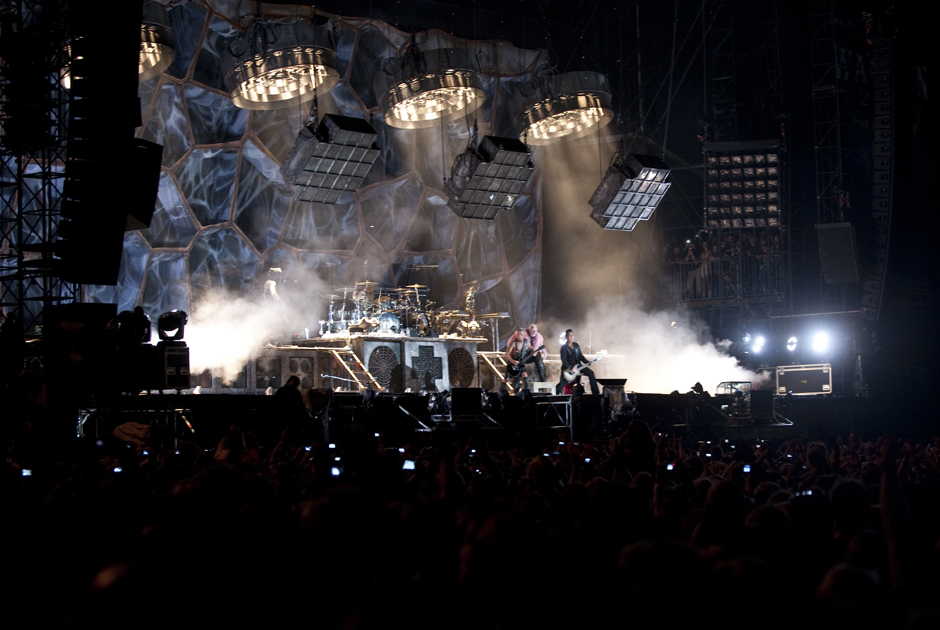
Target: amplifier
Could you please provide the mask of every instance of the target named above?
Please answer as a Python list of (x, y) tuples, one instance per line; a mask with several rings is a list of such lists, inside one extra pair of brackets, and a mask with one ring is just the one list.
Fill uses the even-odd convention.
[(805, 365), (778, 366), (776, 370), (777, 384), (777, 395), (784, 395), (791, 391), (795, 395), (809, 395), (832, 394), (832, 372), (830, 364), (810, 364)]

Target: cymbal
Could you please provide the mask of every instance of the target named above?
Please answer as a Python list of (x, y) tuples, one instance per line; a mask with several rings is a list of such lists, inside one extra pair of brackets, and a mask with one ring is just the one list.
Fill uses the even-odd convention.
[(442, 310), (433, 312), (437, 315), (448, 317), (469, 317), (469, 313), (465, 311), (451, 310)]
[(341, 296), (333, 294), (320, 294), (321, 299), (322, 298), (331, 299), (339, 299), (342, 297)]
[(376, 281), (363, 281), (355, 283), (357, 287), (362, 286), (374, 286), (378, 284)]
[(506, 312), (502, 312), (498, 313), (476, 314), (475, 318), (509, 318), (510, 314)]
[(411, 285), (407, 285), (406, 288), (413, 289), (427, 289), (428, 287), (423, 285), (415, 284)]

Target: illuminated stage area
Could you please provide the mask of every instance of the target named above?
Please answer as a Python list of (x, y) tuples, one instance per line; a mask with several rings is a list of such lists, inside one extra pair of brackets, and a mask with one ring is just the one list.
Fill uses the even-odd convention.
[(712, 616), (771, 630), (793, 627), (919, 628), (940, 617), (940, 428), (935, 391), (940, 380), (940, 277), (936, 199), (936, 98), (928, 100), (936, 25), (911, 3), (606, 0), (0, 0), (0, 427), (5, 617), (31, 628), (314, 628), (365, 630), (401, 623), (405, 630), (693, 628)]

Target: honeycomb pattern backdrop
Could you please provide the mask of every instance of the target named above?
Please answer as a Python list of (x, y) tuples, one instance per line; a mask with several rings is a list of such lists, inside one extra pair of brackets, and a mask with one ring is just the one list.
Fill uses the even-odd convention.
[[(164, 145), (162, 171), (155, 213), (149, 229), (126, 233), (119, 286), (86, 286), (88, 301), (116, 302), (120, 311), (140, 305), (153, 317), (176, 307), (192, 313), (209, 290), (245, 297), (266, 278), (269, 267), (279, 267), (295, 292), (305, 292), (305, 285), (339, 287), (370, 279), (384, 286), (427, 285), (436, 307), (461, 308), (466, 289), (476, 283), (476, 311), (508, 311), (512, 319), (500, 322), (500, 337), (506, 340), (513, 327), (535, 321), (539, 307), (542, 218), (538, 169), (514, 208), (501, 211), (496, 221), (464, 220), (450, 210), (441, 191), (455, 157), (467, 147), (473, 120), (460, 119), (428, 129), (402, 130), (384, 125), (373, 88), (375, 73), (397, 62), (399, 50), (412, 36), (378, 20), (331, 17), (328, 26), (334, 30), (340, 83), (319, 99), (319, 114), (334, 113), (371, 120), (381, 152), (361, 189), (331, 205), (293, 201), (278, 169), (295, 140), (310, 104), (272, 111), (248, 111), (234, 107), (224, 88), (219, 58), (225, 40), (251, 20), (234, 0), (206, 0), (174, 5), (170, 11), (177, 55), (171, 68), (139, 86), (143, 124), (137, 136)], [(481, 135), (518, 137), (511, 123), (540, 54), (501, 42), (464, 42), (436, 30), (418, 35), (422, 49), (463, 46), (476, 50), (485, 72), (485, 103), (476, 113)], [(302, 315), (296, 324), (313, 326), (327, 313), (325, 303)], [(292, 16), (311, 10), (291, 6)]]

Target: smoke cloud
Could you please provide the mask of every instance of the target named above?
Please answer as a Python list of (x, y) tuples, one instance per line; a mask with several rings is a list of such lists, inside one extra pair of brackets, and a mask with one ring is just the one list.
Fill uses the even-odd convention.
[(610, 305), (595, 307), (580, 321), (575, 323), (548, 322), (543, 334), (549, 344), (555, 344), (554, 352), (559, 346), (558, 338), (565, 329), (572, 328), (584, 354), (603, 352), (613, 355), (623, 355), (626, 360), (605, 359), (612, 378), (628, 378), (626, 389), (648, 393), (668, 393), (675, 390), (686, 392), (699, 381), (707, 391), (714, 394), (717, 385), (724, 381), (758, 381), (758, 375), (744, 368), (727, 352), (732, 342), (704, 340), (690, 323), (690, 319), (685, 313), (660, 311), (656, 312), (645, 312), (634, 306)]
[[(312, 335), (319, 330), (318, 320), (328, 317), (328, 300), (322, 296), (328, 292), (327, 284), (313, 273), (292, 274), (288, 269), (285, 273), (272, 276), (277, 280), (277, 299), (268, 293), (253, 300), (221, 292), (211, 292), (201, 297), (189, 319), (185, 337), (190, 350), (190, 365), (193, 373), (211, 370), (214, 377), (221, 376), (223, 382), (233, 382), (253, 355), (269, 341), (278, 336), (289, 338), (290, 333), (309, 328)], [(259, 276), (259, 282), (263, 282), (264, 276)]]
[[(543, 169), (543, 193), (546, 230), (543, 263), (543, 321), (540, 328), (552, 352), (557, 352), (559, 333), (571, 327), (585, 354), (590, 350), (623, 355), (626, 361), (607, 360), (607, 370), (611, 377), (628, 378), (626, 389), (650, 393), (686, 392), (698, 381), (712, 394), (721, 381), (758, 381), (757, 374), (742, 367), (728, 351), (731, 341), (715, 341), (685, 312), (650, 308), (645, 305), (661, 303), (657, 294), (661, 286), (660, 233), (655, 226), (665, 211), (679, 217), (685, 210), (690, 232), (695, 232), (696, 213), (681, 205), (678, 192), (667, 198), (649, 221), (641, 221), (633, 232), (605, 231), (590, 218), (591, 208), (588, 202), (608, 168), (619, 144), (618, 127), (613, 124), (597, 131), (596, 136), (539, 148), (538, 159)], [(629, 151), (655, 153), (655, 149), (631, 144)]]

